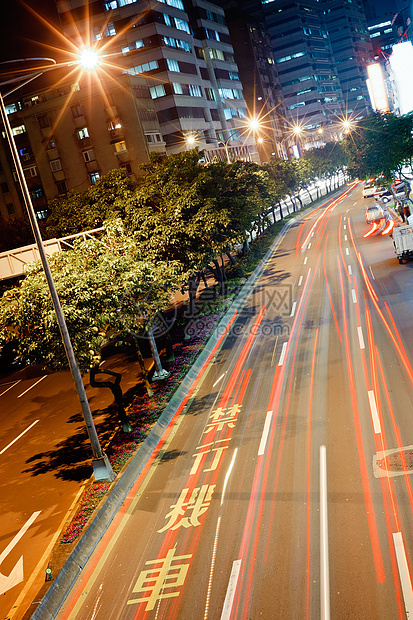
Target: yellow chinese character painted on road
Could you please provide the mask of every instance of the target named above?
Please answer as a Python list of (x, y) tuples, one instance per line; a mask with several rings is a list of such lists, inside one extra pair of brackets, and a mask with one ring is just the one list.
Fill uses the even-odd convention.
[(242, 406), (238, 404), (234, 404), (232, 407), (224, 408), (220, 407), (213, 412), (210, 417), (210, 421), (205, 429), (204, 434), (209, 433), (211, 430), (220, 431), (223, 429), (226, 424), (231, 428), (235, 427), (235, 422), (238, 414)]
[[(176, 504), (171, 505), (171, 511), (164, 517), (169, 519), (168, 523), (161, 529), (157, 531), (161, 533), (169, 529), (175, 530), (180, 527), (188, 528), (192, 526), (196, 526), (200, 525), (199, 518), (209, 507), (215, 485), (204, 485), (201, 487), (194, 488), (188, 500), (187, 495), (191, 492), (189, 488), (183, 489)], [(189, 516), (184, 517), (185, 512), (190, 513)]]
[(198, 470), (206, 455), (210, 453), (214, 453), (213, 461), (210, 467), (202, 470), (205, 472), (214, 471), (218, 467), (220, 459), (223, 453), (228, 447), (227, 445), (223, 445), (216, 447), (211, 447), (224, 442), (229, 442), (230, 438), (225, 439), (219, 440), (197, 447), (198, 453), (191, 455), (195, 458), (195, 462), (190, 472), (190, 475), (194, 475)]
[(152, 568), (141, 572), (133, 589), (133, 593), (143, 593), (152, 592), (147, 596), (126, 601), (128, 605), (144, 602), (148, 602), (145, 611), (153, 610), (157, 601), (163, 599), (175, 597), (179, 596), (179, 592), (170, 592), (169, 590), (183, 585), (190, 564), (172, 564), (172, 562), (183, 560), (190, 559), (193, 554), (174, 557), (175, 549), (169, 549), (165, 558), (145, 562), (145, 565), (149, 565), (162, 564), (157, 568)]

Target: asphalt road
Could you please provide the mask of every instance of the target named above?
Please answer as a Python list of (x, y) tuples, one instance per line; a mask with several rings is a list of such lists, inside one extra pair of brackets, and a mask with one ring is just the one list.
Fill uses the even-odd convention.
[[(45, 580), (50, 553), (85, 484), (92, 475), (92, 453), (72, 378), (68, 372), (60, 372), (47, 375), (32, 369), (26, 369), (0, 380), (0, 418), (1, 422), (0, 459), (1, 492), (0, 497), (0, 617), (19, 620)], [(114, 402), (110, 390), (95, 389), (87, 386), (87, 395), (101, 442), (103, 447), (117, 425), (117, 421), (108, 419), (106, 409)], [(125, 392), (136, 384), (136, 364), (128, 364), (124, 355), (115, 355), (105, 362), (108, 368), (122, 373), (122, 387)]]
[(390, 239), (380, 236), (363, 239), (366, 227), (360, 186), (341, 199), (312, 212), (292, 227), (275, 250), (244, 309), (234, 315), (228, 333), (201, 374), (190, 401), (167, 429), (161, 449), (156, 452), (137, 480), (56, 617), (60, 620), (109, 620), (134, 618), (227, 620), (241, 619), (352, 618), (397, 619), (413, 615), (413, 595), (411, 581), (413, 541), (412, 522), (413, 492), (409, 471), (413, 468), (412, 363), (412, 264), (398, 265)]

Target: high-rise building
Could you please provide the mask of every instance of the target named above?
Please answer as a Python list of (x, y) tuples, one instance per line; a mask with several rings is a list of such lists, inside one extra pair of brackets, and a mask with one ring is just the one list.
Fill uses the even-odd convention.
[(367, 115), (372, 110), (366, 84), (367, 77), (366, 66), (373, 61), (374, 57), (367, 26), (366, 18), (361, 1), (351, 2), (340, 0), (323, 0), (322, 4), (327, 34), (330, 41), (339, 81), (343, 97), (343, 110), (345, 114), (357, 119)]

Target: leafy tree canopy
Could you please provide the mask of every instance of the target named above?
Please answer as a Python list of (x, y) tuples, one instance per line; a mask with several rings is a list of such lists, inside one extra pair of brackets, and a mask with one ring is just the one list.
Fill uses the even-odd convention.
[(61, 197), (51, 200), (49, 204), (50, 213), (46, 223), (46, 238), (63, 237), (83, 231), (101, 227), (104, 221), (123, 216), (125, 212), (125, 205), (134, 190), (134, 182), (125, 169), (119, 168), (111, 171), (101, 178), (83, 193), (71, 191), (65, 198)]
[(395, 174), (402, 175), (402, 168), (407, 165), (411, 167), (413, 154), (413, 115), (398, 117), (393, 114), (385, 114), (375, 113), (359, 122), (356, 129), (346, 136), (344, 143), (344, 147), (349, 159), (349, 171), (353, 177), (365, 178), (383, 176), (387, 181), (391, 181)]
[[(170, 302), (171, 292), (180, 286), (177, 264), (172, 261), (151, 263), (141, 256), (138, 246), (130, 235), (125, 235), (120, 220), (108, 224), (106, 233), (101, 238), (78, 242), (73, 250), (53, 254), (49, 260), (53, 276), (80, 369), (84, 372), (99, 363), (101, 345), (111, 338), (139, 333), (149, 324), (157, 312), (166, 309)], [(20, 355), (23, 362), (39, 364), (55, 370), (68, 367), (56, 318), (49, 291), (41, 264), (35, 263), (19, 286), (5, 292), (0, 301), (0, 342), (18, 337)]]

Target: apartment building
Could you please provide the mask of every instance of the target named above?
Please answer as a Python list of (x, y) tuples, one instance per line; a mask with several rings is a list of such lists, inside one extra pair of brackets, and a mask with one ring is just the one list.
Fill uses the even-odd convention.
[[(139, 165), (147, 161), (151, 150), (165, 152), (165, 145), (160, 132), (160, 127), (150, 93), (150, 87), (143, 78), (122, 74), (116, 81), (102, 73), (98, 81), (86, 74), (77, 82), (77, 74), (71, 73), (68, 80), (67, 69), (58, 70), (46, 74), (5, 99), (6, 110), (35, 210), (39, 219), (46, 217), (48, 200), (71, 190), (84, 191), (101, 176), (115, 168), (124, 167), (130, 174), (139, 175)], [(15, 169), (5, 136), (3, 131), (0, 146), (0, 214), (4, 217), (22, 214), (22, 202)]]
[(88, 40), (120, 58), (117, 62), (128, 75), (144, 75), (148, 81), (150, 94), (155, 108), (167, 154), (188, 149), (188, 138), (200, 148), (209, 151), (218, 151), (218, 155), (249, 159), (258, 158), (254, 138), (246, 130), (248, 112), (223, 10), (210, 2), (199, 0), (168, 0), (162, 1), (112, 0), (96, 2), (56, 0), (64, 34), (79, 47)]

